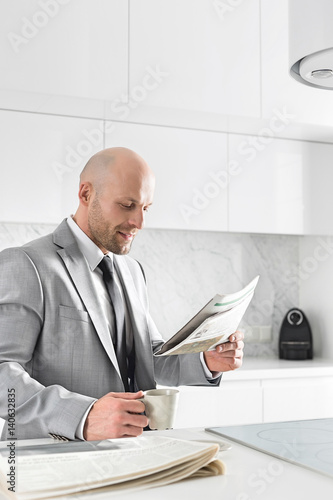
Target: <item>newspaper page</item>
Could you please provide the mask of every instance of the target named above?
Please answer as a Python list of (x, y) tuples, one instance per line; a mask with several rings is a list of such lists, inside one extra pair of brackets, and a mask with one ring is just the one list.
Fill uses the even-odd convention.
[(214, 349), (216, 345), (227, 341), (229, 336), (235, 332), (252, 298), (260, 276), (256, 276), (248, 285), (238, 292), (226, 295), (215, 295), (213, 299), (202, 309), (178, 332), (173, 337), (163, 344), (160, 350), (153, 355), (157, 356), (176, 355), (181, 354), (202, 352)]
[[(132, 488), (136, 489), (168, 484), (193, 475), (216, 475), (224, 473), (224, 464), (217, 459), (219, 444), (194, 442), (159, 436), (141, 436), (137, 438), (123, 438), (107, 441), (113, 443), (111, 449), (102, 449), (98, 451), (78, 451), (80, 447), (74, 447), (74, 453), (71, 441), (62, 446), (61, 452), (56, 453), (57, 446), (52, 447), (52, 453), (42, 453), (32, 454), (18, 449), (17, 464), (18, 475), (15, 493), (10, 492), (6, 486), (6, 469), (8, 463), (1, 449), (0, 466), (1, 475), (0, 482), (1, 490), (5, 499), (26, 500), (34, 500), (59, 497), (70, 494), (82, 492), (103, 491), (111, 492), (126, 488)], [(68, 448), (68, 452), (64, 452), (64, 445)]]

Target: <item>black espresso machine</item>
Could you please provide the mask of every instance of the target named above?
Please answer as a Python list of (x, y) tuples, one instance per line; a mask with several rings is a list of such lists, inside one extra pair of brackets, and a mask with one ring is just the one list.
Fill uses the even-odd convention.
[(304, 313), (300, 309), (294, 308), (288, 311), (282, 323), (280, 331), (279, 342), (279, 359), (296, 360), (313, 359), (313, 354), (312, 335), (309, 323)]

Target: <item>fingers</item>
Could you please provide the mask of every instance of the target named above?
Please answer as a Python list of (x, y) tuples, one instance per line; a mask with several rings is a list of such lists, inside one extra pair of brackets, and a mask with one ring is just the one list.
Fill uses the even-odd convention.
[[(121, 414), (125, 413), (138, 414), (145, 412), (145, 407), (144, 402), (133, 399), (126, 399), (122, 397), (117, 395), (118, 396), (109, 395), (113, 393), (110, 393), (105, 396), (99, 400), (102, 403), (103, 400), (103, 409), (112, 413), (117, 413)], [(117, 393), (125, 395), (129, 393)]]
[(242, 358), (229, 358), (232, 360), (229, 363), (229, 369), (231, 370), (235, 370), (241, 367), (242, 365)]
[(137, 427), (136, 432), (142, 433), (144, 427), (148, 426), (148, 418), (144, 415), (135, 413), (125, 412), (114, 416), (113, 423), (118, 426), (121, 431), (122, 435), (128, 433), (128, 427)]
[(243, 341), (244, 337), (244, 333), (240, 331), (236, 331), (236, 332), (229, 336), (228, 342), (226, 342), (217, 346), (216, 346), (215, 350), (219, 353), (225, 352), (228, 351), (235, 351), (240, 352), (244, 347), (244, 343)]
[(228, 353), (233, 352), (235, 351), (240, 352), (243, 350), (244, 346), (244, 342), (241, 340), (234, 342), (227, 342), (223, 344), (216, 346), (216, 351), (219, 353)]
[(127, 412), (137, 414), (143, 413), (145, 410), (145, 406), (143, 402), (142, 401), (128, 400), (122, 400), (123, 402), (121, 409), (122, 409)]
[(136, 393), (115, 393), (111, 392), (107, 394), (104, 398), (108, 397), (119, 401), (114, 402), (112, 408), (116, 410), (139, 414), (145, 412), (145, 404), (141, 401), (137, 401), (137, 399), (143, 397), (143, 391), (139, 391)]
[(117, 438), (127, 436), (137, 436), (142, 434), (143, 430), (148, 424), (148, 418), (142, 414), (145, 409), (145, 405), (140, 401), (135, 400), (144, 394), (140, 391), (137, 393), (109, 393), (95, 402), (91, 409), (85, 422), (83, 435), (86, 440), (93, 440)]
[(236, 332), (231, 335), (230, 334), (229, 340), (230, 342), (243, 340), (244, 338), (244, 333), (242, 331), (238, 331), (238, 329)]
[(230, 335), (228, 341), (215, 347), (215, 350), (204, 352), (204, 358), (207, 366), (212, 373), (217, 372), (221, 372), (238, 369), (242, 365), (244, 342), (243, 343), (244, 335), (242, 331), (237, 331)]
[(123, 433), (122, 437), (136, 437), (140, 436), (143, 432), (143, 429), (139, 429), (138, 427), (134, 426), (128, 426), (124, 427), (124, 435)]
[(143, 391), (139, 391), (135, 393), (127, 392), (120, 393), (112, 392), (111, 392), (105, 395), (104, 397), (110, 397), (124, 399), (129, 399), (127, 400), (142, 398), (144, 394)]

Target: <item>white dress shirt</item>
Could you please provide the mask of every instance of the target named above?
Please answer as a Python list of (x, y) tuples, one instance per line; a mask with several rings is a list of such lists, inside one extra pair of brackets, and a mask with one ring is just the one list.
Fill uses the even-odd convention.
[[(72, 217), (68, 217), (67, 222), (78, 244), (80, 251), (84, 256), (88, 264), (95, 287), (100, 301), (104, 316), (106, 318), (110, 333), (112, 333), (115, 323), (114, 314), (109, 294), (106, 288), (103, 278), (103, 274), (101, 270), (98, 266), (105, 256), (95, 243), (87, 236), (75, 222)], [(131, 348), (133, 344), (132, 330), (126, 305), (126, 301), (124, 300), (125, 319), (126, 331), (126, 340), (127, 352), (131, 352)], [(123, 298), (123, 291), (115, 269), (114, 274), (114, 279), (121, 295)], [(113, 253), (109, 252), (107, 254), (113, 263)]]

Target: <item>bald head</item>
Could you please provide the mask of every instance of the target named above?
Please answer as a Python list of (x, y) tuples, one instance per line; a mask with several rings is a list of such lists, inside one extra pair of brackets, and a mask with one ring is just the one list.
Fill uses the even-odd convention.
[(155, 183), (154, 174), (143, 158), (130, 149), (119, 147), (105, 149), (94, 155), (88, 162), (81, 173), (80, 178), (79, 198), (80, 204), (74, 216), (74, 220), (96, 245), (105, 253), (109, 251), (120, 254), (128, 253), (132, 242), (138, 230), (143, 228), (145, 215), (149, 207), (152, 203)]
[(133, 151), (127, 148), (121, 147), (114, 147), (102, 150), (91, 157), (80, 174), (80, 184), (83, 182), (89, 182), (98, 193), (109, 183), (122, 183), (130, 177), (142, 178), (146, 177), (154, 180), (154, 174), (143, 158)]

